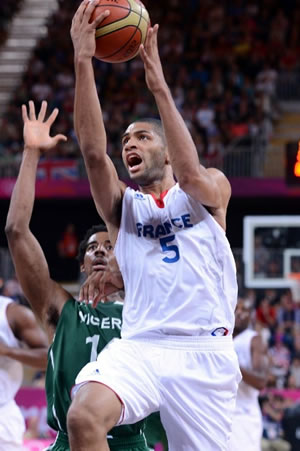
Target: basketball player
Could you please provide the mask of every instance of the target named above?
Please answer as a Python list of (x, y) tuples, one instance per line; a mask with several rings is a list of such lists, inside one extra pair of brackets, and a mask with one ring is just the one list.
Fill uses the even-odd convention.
[(122, 158), (132, 181), (139, 185), (138, 191), (128, 188), (119, 180), (112, 162), (106, 153), (106, 134), (94, 79), (92, 60), (95, 49), (95, 28), (105, 16), (105, 12), (90, 24), (90, 18), (97, 2), (82, 2), (74, 16), (71, 31), (75, 55), (75, 128), (84, 158), (95, 203), (99, 213), (106, 223), (124, 281), (126, 295), (123, 316), (122, 339), (112, 341), (100, 354), (96, 362), (90, 363), (79, 373), (73, 393), (74, 397), (68, 413), (68, 429), (72, 451), (108, 450), (106, 435), (111, 426), (135, 422), (159, 410), (171, 451), (216, 451), (228, 449), (233, 411), (240, 373), (232, 338), (237, 291), (236, 270), (232, 253), (225, 232), (227, 207), (231, 193), (230, 185), (223, 173), (215, 169), (206, 169), (200, 164), (195, 146), (182, 118), (176, 108), (163, 74), (157, 47), (158, 26), (149, 29), (146, 45), (139, 50), (144, 63), (147, 86), (154, 96), (163, 125), (159, 121), (143, 119), (129, 125), (122, 137)]
[(253, 330), (249, 327), (252, 310), (252, 306), (251, 301), (244, 299), (239, 299), (235, 312), (234, 345), (237, 353), (242, 375), (242, 380), (239, 385), (234, 416), (230, 447), (231, 451), (261, 451), (262, 429), (262, 417), (260, 407), (258, 401), (259, 391), (265, 387), (267, 380), (268, 365), (269, 361), (266, 346), (260, 336)]
[[(50, 342), (48, 365), (46, 375), (46, 387), (48, 410), (48, 423), (58, 434), (55, 442), (50, 449), (60, 451), (69, 449), (66, 422), (67, 411), (70, 403), (70, 391), (74, 383), (76, 375), (87, 362), (95, 359), (102, 348), (114, 337), (119, 337), (122, 319), (122, 304), (113, 302), (99, 303), (96, 310), (89, 305), (77, 302), (63, 287), (51, 279), (47, 263), (41, 247), (29, 228), (34, 201), (36, 172), (39, 158), (61, 140), (66, 139), (61, 134), (50, 138), (49, 131), (58, 113), (55, 109), (47, 120), (45, 120), (47, 103), (43, 102), (37, 120), (33, 102), (29, 102), (29, 117), (25, 106), (23, 104), (24, 136), (25, 144), (20, 171), (12, 196), (7, 219), (6, 231), (10, 249), (18, 277), (26, 297), (29, 301), (35, 314), (44, 326)], [(106, 228), (102, 225), (89, 229), (79, 248), (80, 269), (91, 277), (95, 272), (107, 270), (107, 258), (111, 259), (112, 249)], [(108, 435), (110, 449), (141, 451), (147, 450), (141, 424), (113, 429)], [(123, 286), (120, 274), (114, 272), (110, 279), (106, 274), (106, 279), (115, 290)]]
[(47, 361), (47, 338), (39, 326), (32, 311), (27, 307), (18, 304), (9, 297), (0, 296), (0, 450), (11, 451), (23, 450), (23, 437), (25, 430), (25, 422), (22, 414), (14, 399), (17, 392), (21, 386), (23, 379), (23, 364), (29, 365), (38, 369), (45, 369)]

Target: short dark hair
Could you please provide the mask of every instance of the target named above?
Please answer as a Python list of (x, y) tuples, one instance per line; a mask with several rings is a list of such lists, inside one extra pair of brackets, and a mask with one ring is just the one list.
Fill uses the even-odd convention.
[(133, 123), (138, 123), (142, 122), (151, 124), (153, 127), (155, 131), (160, 137), (165, 145), (166, 145), (166, 140), (164, 131), (161, 119), (153, 118), (145, 117), (147, 118), (140, 118), (136, 119)]
[(83, 263), (89, 239), (93, 234), (100, 232), (108, 232), (107, 228), (104, 224), (100, 224), (98, 225), (94, 225), (86, 231), (86, 232), (83, 239), (80, 243), (79, 245), (77, 259), (81, 265)]

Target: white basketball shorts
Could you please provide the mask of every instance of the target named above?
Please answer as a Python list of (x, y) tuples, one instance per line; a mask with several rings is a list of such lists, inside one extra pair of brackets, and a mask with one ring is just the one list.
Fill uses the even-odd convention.
[(19, 407), (18, 407), (13, 399), (7, 403), (1, 406), (0, 407), (0, 451), (19, 451), (23, 450), (23, 437), (25, 430), (25, 422), (22, 414)]
[(203, 336), (199, 337), (182, 336), (178, 337), (167, 336), (166, 338), (150, 339), (113, 339), (99, 355), (97, 361), (87, 364), (77, 376), (73, 394), (83, 384), (89, 381), (100, 382), (111, 388), (123, 402), (123, 411), (118, 424), (132, 424), (146, 417), (151, 413), (159, 410), (162, 422), (167, 434), (170, 451), (229, 451), (228, 446), (238, 384), (241, 378), (237, 357), (233, 347), (232, 337)]
[(248, 412), (243, 413), (239, 411), (234, 414), (233, 418), (232, 431), (230, 442), (230, 451), (261, 451), (261, 443), (263, 430), (261, 413), (258, 411), (254, 413)]

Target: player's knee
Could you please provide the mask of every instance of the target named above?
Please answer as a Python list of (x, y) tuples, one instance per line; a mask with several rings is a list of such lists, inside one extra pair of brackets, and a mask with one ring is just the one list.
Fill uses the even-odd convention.
[[(84, 396), (85, 389), (81, 388), (74, 398), (69, 408), (67, 416), (67, 424), (68, 432), (72, 437), (81, 436), (84, 434), (91, 434), (97, 424), (98, 434), (101, 430), (101, 415), (97, 414), (94, 410), (94, 403), (90, 400), (89, 396)], [(97, 421), (94, 419), (97, 418)]]
[[(104, 397), (101, 388), (103, 387), (96, 384), (86, 384), (77, 392), (72, 402), (67, 415), (67, 422), (68, 432), (74, 436), (84, 433), (90, 434), (93, 431), (98, 434), (102, 435), (106, 437), (107, 432), (115, 425), (119, 418), (119, 414), (117, 402), (113, 410), (114, 402), (110, 402), (104, 394)], [(107, 395), (115, 397), (115, 395), (110, 390)]]
[(91, 433), (91, 429), (93, 429), (95, 420), (93, 416), (92, 409), (89, 409), (85, 402), (83, 402), (75, 396), (75, 398), (71, 404), (68, 411), (67, 418), (67, 425), (68, 433), (73, 437), (87, 433)]

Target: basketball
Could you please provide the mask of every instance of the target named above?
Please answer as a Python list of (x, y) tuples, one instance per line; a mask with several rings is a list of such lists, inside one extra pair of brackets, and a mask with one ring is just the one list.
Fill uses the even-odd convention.
[(138, 54), (140, 45), (145, 42), (150, 21), (149, 14), (140, 0), (100, 0), (91, 18), (92, 21), (101, 13), (106, 10), (110, 10), (110, 15), (106, 17), (96, 30), (96, 46), (95, 57), (102, 61), (113, 63), (118, 63), (127, 61), (133, 58)]

